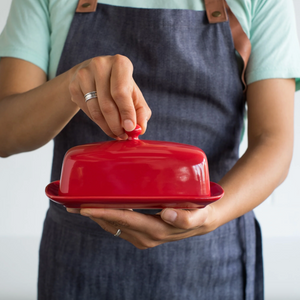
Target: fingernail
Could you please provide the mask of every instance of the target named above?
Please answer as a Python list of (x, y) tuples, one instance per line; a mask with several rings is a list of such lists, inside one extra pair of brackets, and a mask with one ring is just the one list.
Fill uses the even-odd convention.
[(127, 119), (128, 120), (124, 120), (124, 129), (127, 131), (131, 131), (135, 129), (134, 124), (131, 120)]
[(162, 216), (164, 220), (169, 222), (173, 222), (175, 221), (177, 217), (177, 213), (173, 210), (169, 209), (165, 211), (164, 210), (163, 216)]
[(119, 136), (120, 140), (126, 140), (128, 137), (126, 133), (124, 133)]
[(91, 217), (91, 214), (89, 210), (81, 210), (80, 213), (82, 216)]

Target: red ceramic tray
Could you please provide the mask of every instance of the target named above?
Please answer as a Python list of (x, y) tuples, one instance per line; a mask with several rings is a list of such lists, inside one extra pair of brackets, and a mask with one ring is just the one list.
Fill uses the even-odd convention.
[(174, 208), (180, 208), (184, 209), (191, 208), (201, 208), (220, 199), (224, 195), (224, 191), (220, 185), (212, 182), (210, 184), (210, 196), (197, 197), (187, 196), (174, 196), (170, 197), (166, 196), (161, 197), (141, 196), (143, 197), (117, 196), (94, 196), (82, 197), (84, 196), (75, 197), (59, 196), (59, 181), (54, 181), (47, 186), (45, 190), (47, 196), (53, 201), (69, 208), (113, 208), (124, 209), (128, 208), (137, 209), (161, 209), (169, 207)]

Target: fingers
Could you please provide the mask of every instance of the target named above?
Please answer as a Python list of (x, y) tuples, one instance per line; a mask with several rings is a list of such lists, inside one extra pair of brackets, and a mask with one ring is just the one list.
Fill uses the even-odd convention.
[[(118, 107), (116, 101), (113, 97), (111, 90), (111, 82), (113, 75), (114, 62), (115, 58), (99, 57), (95, 59), (94, 65), (96, 86), (98, 97), (98, 102), (99, 108), (103, 116), (105, 122), (110, 131), (116, 136), (122, 138), (125, 133), (121, 123), (120, 109)], [(128, 69), (127, 72), (123, 71), (124, 80), (130, 88), (130, 77), (132, 79), (132, 74)], [(128, 102), (132, 102), (130, 93), (128, 93), (127, 97), (124, 101)], [(127, 90), (130, 92), (130, 89)]]
[(166, 235), (169, 234), (180, 233), (184, 230), (175, 228), (161, 220), (161, 217), (157, 215), (149, 215), (143, 214), (136, 212), (127, 210), (107, 209), (94, 209), (90, 208), (88, 209), (82, 209), (80, 213), (85, 216), (104, 220), (112, 224), (116, 227), (121, 227), (135, 231), (144, 233), (151, 236), (153, 232), (161, 233)]
[[(90, 218), (94, 221), (100, 225), (102, 229), (106, 231), (107, 232), (112, 233), (110, 234), (115, 235), (120, 228), (116, 227), (108, 222), (106, 222), (100, 219)], [(119, 236), (120, 238), (122, 234), (122, 238), (124, 238), (124, 232), (121, 231), (121, 234)]]
[(144, 134), (147, 128), (147, 123), (149, 119), (150, 119), (152, 114), (151, 110), (147, 104), (138, 86), (135, 83), (133, 91), (133, 100), (136, 111), (137, 118), (137, 122), (142, 128), (142, 134)]
[[(193, 236), (204, 234), (209, 232), (204, 225), (209, 209), (182, 210), (166, 209), (162, 211), (162, 217), (159, 215), (144, 215), (134, 211), (110, 209), (95, 209), (89, 208), (80, 210), (81, 215), (88, 216), (97, 223), (105, 230), (115, 235), (119, 228), (122, 232), (120, 237), (131, 243), (139, 249), (144, 249), (151, 248), (164, 243), (179, 240)], [(175, 219), (170, 220), (170, 210), (176, 213)]]
[(126, 131), (132, 131), (136, 126), (136, 113), (132, 97), (133, 93), (134, 82), (132, 77), (133, 69), (132, 64), (129, 59), (121, 55), (117, 55), (114, 60), (110, 79), (110, 92), (113, 99), (118, 108), (120, 115), (122, 126)]
[[(132, 77), (133, 71), (133, 66), (130, 60), (124, 56), (118, 55), (113, 56), (96, 57), (79, 65), (71, 81), (69, 88), (72, 100), (107, 134), (114, 138), (118, 137), (122, 139), (127, 138), (124, 130), (131, 131), (135, 128), (137, 123), (142, 127), (142, 133), (146, 131), (147, 123), (151, 116), (151, 112), (141, 92)], [(85, 103), (83, 95), (93, 91), (97, 91), (98, 98), (91, 99)]]
[(161, 218), (167, 223), (177, 228), (186, 229), (192, 229), (197, 228), (204, 225), (209, 215), (208, 207), (204, 207), (206, 208), (198, 209), (187, 210), (179, 209), (164, 209), (161, 213)]
[(88, 216), (94, 221), (100, 225), (104, 230), (112, 234), (116, 234), (117, 230), (120, 229), (121, 233), (119, 237), (126, 240), (132, 244), (139, 249), (146, 249), (154, 247), (158, 245), (167, 241), (166, 235), (162, 233), (166, 231), (161, 228), (160, 230), (155, 229), (157, 228), (156, 223), (159, 222), (166, 227), (171, 227), (165, 223), (161, 221), (159, 216), (155, 217), (141, 214), (135, 212), (123, 210), (99, 209), (82, 209), (81, 212), (82, 215)]
[(113, 235), (117, 234), (118, 230), (121, 230), (121, 233), (115, 238), (121, 238), (129, 242), (139, 249), (146, 249), (154, 247), (158, 245), (159, 243), (151, 241), (144, 236), (140, 233), (129, 229), (113, 222), (109, 222), (101, 219), (91, 217), (91, 219), (101, 226), (101, 228), (107, 232), (108, 232)]
[(124, 131), (121, 125), (120, 115), (118, 109), (118, 108), (111, 95), (110, 90), (111, 64), (105, 57), (100, 57), (95, 61), (94, 66), (94, 71), (96, 87), (98, 98), (93, 102), (89, 103), (90, 101), (86, 104), (90, 105), (89, 110), (93, 109), (98, 114), (99, 118), (95, 121), (102, 129), (105, 133), (113, 137), (122, 137)]
[(144, 216), (146, 216), (133, 211), (118, 209), (112, 209), (98, 208), (94, 209), (92, 208), (89, 208), (85, 209), (81, 209), (80, 214), (81, 212), (81, 215), (105, 220), (109, 222), (114, 222), (116, 226), (121, 226), (129, 228), (134, 229), (135, 225), (133, 225), (144, 221), (145, 221)]
[[(93, 91), (97, 91), (98, 98), (94, 98), (87, 101), (83, 107), (84, 112), (105, 132), (110, 136), (114, 138), (118, 136), (118, 134), (112, 130), (109, 125), (106, 121), (100, 107), (99, 99), (103, 99), (105, 102), (107, 98), (110, 98), (110, 95), (105, 95), (105, 86), (106, 82), (109, 82), (109, 76), (106, 71), (102, 73), (105, 75), (106, 73), (106, 79), (105, 76), (98, 81), (102, 84), (99, 89), (99, 84), (96, 84), (95, 79), (90, 71), (86, 68), (81, 68), (78, 72), (79, 85), (83, 96), (88, 93)], [(116, 116), (118, 116), (118, 112), (115, 106), (114, 112)], [(119, 133), (122, 134), (123, 132)]]
[(78, 208), (66, 208), (66, 210), (70, 213), (76, 214), (80, 214), (80, 209)]
[[(106, 221), (116, 228), (121, 227), (140, 232), (158, 231), (163, 232), (166, 228), (162, 222), (159, 222), (160, 218), (165, 222), (172, 226), (172, 234), (176, 234), (186, 232), (186, 231), (200, 227), (204, 225), (209, 215), (209, 205), (206, 208), (189, 210), (177, 209), (165, 209), (158, 215), (145, 215), (129, 210), (120, 210), (98, 209), (82, 209), (81, 211), (78, 209), (72, 209), (68, 208), (67, 211), (71, 213), (80, 213), (85, 216), (88, 216), (94, 219), (102, 219)], [(158, 222), (153, 223), (153, 218), (156, 218)], [(152, 222), (152, 227), (148, 225)], [(176, 230), (173, 230), (175, 226)], [(170, 225), (168, 229), (170, 229)]]

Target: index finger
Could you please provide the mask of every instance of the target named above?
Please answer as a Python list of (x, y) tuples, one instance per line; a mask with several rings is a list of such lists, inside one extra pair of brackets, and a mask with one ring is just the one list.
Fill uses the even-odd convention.
[(114, 56), (114, 62), (112, 66), (111, 76), (110, 81), (110, 89), (111, 95), (114, 101), (118, 108), (120, 115), (121, 119), (121, 123), (123, 127), (126, 131), (131, 131), (135, 129), (137, 121), (136, 118), (136, 111), (133, 99), (134, 81), (132, 76), (133, 72), (133, 66), (131, 62), (127, 57), (119, 55)]

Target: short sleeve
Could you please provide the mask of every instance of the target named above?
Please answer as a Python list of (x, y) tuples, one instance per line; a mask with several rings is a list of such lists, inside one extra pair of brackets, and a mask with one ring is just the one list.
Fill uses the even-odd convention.
[(296, 26), (294, 9), (292, 0), (278, 0), (274, 1), (266, 0), (257, 0), (252, 2), (252, 17), (250, 33), (250, 39), (252, 46), (252, 50), (246, 74), (247, 82), (249, 84), (259, 80), (274, 78), (296, 78), (296, 90), (300, 89), (300, 52)]
[(6, 25), (0, 36), (0, 57), (14, 57), (28, 61), (36, 65), (46, 72), (47, 75), (48, 69), (50, 46), (50, 31), (48, 5), (48, 0), (13, 0), (12, 3)]

